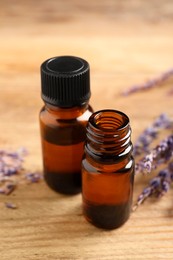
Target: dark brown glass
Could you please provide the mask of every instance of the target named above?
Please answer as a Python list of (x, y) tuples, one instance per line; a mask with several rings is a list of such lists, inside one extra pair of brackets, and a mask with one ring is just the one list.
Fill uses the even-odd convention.
[(106, 229), (112, 229), (117, 228), (126, 222), (130, 215), (132, 199), (134, 175), (134, 160), (132, 156), (131, 130), (128, 117), (124, 113), (114, 110), (103, 110), (94, 113), (90, 118), (87, 127), (87, 138), (85, 146), (85, 154), (82, 163), (82, 185), (83, 207), (84, 215), (88, 221), (98, 227)]
[(47, 104), (43, 107), (40, 113), (40, 122), (42, 145), (43, 158), (44, 176), (45, 180), (50, 187), (54, 190), (61, 193), (66, 194), (78, 194), (81, 190), (81, 164), (83, 153), (84, 147), (84, 143), (86, 136), (86, 126), (88, 119), (93, 112), (91, 107), (86, 103), (80, 106), (71, 108), (61, 108)]

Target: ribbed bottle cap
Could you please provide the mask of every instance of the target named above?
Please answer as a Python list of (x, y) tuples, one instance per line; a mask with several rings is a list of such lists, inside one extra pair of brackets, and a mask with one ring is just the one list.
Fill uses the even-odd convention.
[(87, 61), (78, 57), (70, 56), (60, 56), (58, 57), (50, 58), (44, 62), (41, 66), (41, 80), (42, 94), (42, 98), (45, 102), (56, 106), (65, 107), (70, 107), (80, 105), (85, 102), (89, 99), (91, 94), (90, 91), (90, 82), (89, 65)]

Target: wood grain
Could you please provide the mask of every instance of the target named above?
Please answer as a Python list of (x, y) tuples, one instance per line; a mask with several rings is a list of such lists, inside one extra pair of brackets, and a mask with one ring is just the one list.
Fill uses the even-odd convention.
[[(0, 48), (0, 143), (2, 148), (9, 148), (16, 149), (21, 146), (26, 146), (30, 152), (25, 163), (26, 170), (42, 170), (38, 115), (42, 102), (40, 98), (40, 81), (39, 68), (41, 63), (46, 59), (53, 56), (67, 54), (80, 56), (88, 60), (91, 66), (91, 73), (92, 95), (91, 102), (95, 110), (105, 108), (114, 108), (123, 111), (129, 115), (133, 131), (133, 142), (139, 134), (155, 117), (164, 112), (173, 117), (173, 97), (167, 94), (173, 84), (170, 79), (163, 87), (125, 97), (121, 96), (121, 92), (133, 84), (142, 82), (172, 67), (173, 41), (172, 32), (173, 6), (172, 1), (116, 1), (91, 1), (83, 2), (78, 0), (68, 1), (17, 1), (13, 3), (7, 0), (1, 1), (0, 16), (1, 35)], [(97, 229), (85, 221), (82, 215), (81, 206), (81, 195), (70, 197), (54, 193), (43, 183), (30, 185), (21, 184), (15, 192), (8, 196), (0, 195), (0, 244), (1, 260), (17, 259), (40, 260), (48, 259), (69, 260), (97, 259), (101, 260), (130, 259), (148, 259), (173, 259), (173, 189), (161, 201), (149, 200), (136, 211), (122, 228), (109, 232)], [(135, 181), (134, 200), (145, 185), (149, 178), (138, 176)], [(19, 208), (15, 210), (6, 209), (3, 203), (8, 201), (15, 203)]]

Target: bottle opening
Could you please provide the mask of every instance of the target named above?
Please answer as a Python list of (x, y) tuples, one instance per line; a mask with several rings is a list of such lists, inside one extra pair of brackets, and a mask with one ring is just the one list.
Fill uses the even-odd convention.
[(87, 127), (87, 134), (86, 132), (87, 139), (85, 147), (86, 153), (97, 160), (104, 160), (104, 162), (112, 162), (116, 159), (117, 160), (121, 160), (125, 157), (130, 156), (132, 151), (131, 136), (131, 129), (129, 119), (127, 115), (122, 112), (115, 110), (108, 109), (106, 110), (101, 110), (94, 113), (90, 116), (89, 121)]
[(99, 130), (105, 132), (115, 132), (123, 129), (128, 126), (129, 122), (129, 118), (123, 113), (119, 111), (115, 110), (101, 110), (93, 114), (92, 115), (89, 120), (89, 123), (95, 128), (99, 131)]

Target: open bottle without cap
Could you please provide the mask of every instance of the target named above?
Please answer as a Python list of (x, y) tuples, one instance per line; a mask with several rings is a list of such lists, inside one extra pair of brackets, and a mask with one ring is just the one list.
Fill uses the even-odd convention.
[(85, 154), (82, 163), (82, 186), (83, 208), (84, 215), (88, 221), (98, 227), (106, 229), (112, 229), (117, 228), (126, 222), (130, 215), (132, 199), (134, 175), (134, 160), (132, 156), (131, 130), (128, 117), (122, 112), (114, 110), (103, 110), (96, 112), (90, 117), (87, 127), (87, 137), (85, 145)]
[(40, 113), (40, 124), (43, 156), (44, 178), (48, 185), (53, 189), (58, 192), (66, 194), (78, 194), (81, 190), (81, 162), (84, 148), (83, 148), (86, 135), (86, 125), (89, 118), (93, 111), (89, 104), (90, 92), (89, 65), (88, 62), (80, 58), (71, 56), (61, 56), (46, 60), (41, 66), (41, 75), (42, 97), (45, 104)]

